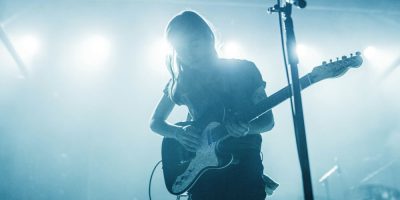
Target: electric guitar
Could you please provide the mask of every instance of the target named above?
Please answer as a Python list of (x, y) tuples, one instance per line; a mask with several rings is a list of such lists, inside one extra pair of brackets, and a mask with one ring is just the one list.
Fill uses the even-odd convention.
[[(190, 124), (201, 130), (201, 144), (199, 149), (195, 152), (188, 152), (179, 142), (174, 139), (168, 138), (164, 138), (162, 144), (162, 158), (164, 179), (167, 189), (171, 194), (178, 195), (185, 192), (194, 186), (201, 175), (212, 169), (222, 169), (227, 167), (234, 162), (234, 154), (223, 155), (217, 151), (218, 144), (229, 137), (224, 127), (224, 118), (218, 119), (205, 117), (196, 121), (181, 122), (177, 125), (185, 125)], [(311, 72), (299, 79), (302, 90), (315, 83), (328, 78), (336, 78), (346, 73), (351, 68), (356, 68), (362, 65), (363, 59), (358, 51), (355, 55), (351, 54), (350, 57), (343, 56), (342, 58), (335, 61), (323, 62), (322, 65), (315, 67)], [(224, 113), (228, 116), (231, 115), (244, 122), (250, 122), (263, 114), (287, 99), (291, 96), (291, 85), (286, 87), (271, 95), (254, 106), (254, 109), (250, 110), (245, 113)]]

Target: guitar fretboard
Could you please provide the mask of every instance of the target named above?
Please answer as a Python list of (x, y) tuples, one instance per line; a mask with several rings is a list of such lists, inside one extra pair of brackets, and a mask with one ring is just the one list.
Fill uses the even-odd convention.
[[(258, 103), (254, 108), (254, 109), (246, 113), (239, 115), (240, 118), (244, 121), (250, 122), (256, 119), (263, 114), (267, 112), (271, 109), (284, 101), (290, 97), (292, 93), (290, 84), (270, 96), (266, 99)], [(313, 84), (309, 74), (306, 75), (299, 79), (301, 87), (302, 90), (308, 87)], [(215, 131), (212, 136), (213, 137), (209, 140), (212, 141), (222, 140), (228, 137), (229, 137), (226, 131)]]
[[(243, 114), (242, 116), (244, 120), (249, 122), (254, 120), (274, 107), (281, 103), (287, 99), (291, 96), (292, 96), (291, 85), (289, 85), (276, 92), (267, 98), (267, 99), (263, 100), (256, 105), (253, 110)], [(309, 74), (306, 75), (299, 79), (301, 87), (302, 90), (308, 87), (312, 84), (313, 84)]]

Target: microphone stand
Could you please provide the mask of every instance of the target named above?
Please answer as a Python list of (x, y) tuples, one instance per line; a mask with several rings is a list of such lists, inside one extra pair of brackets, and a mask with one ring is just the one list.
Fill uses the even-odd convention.
[(281, 0), (277, 0), (277, 4), (273, 7), (268, 9), (268, 13), (276, 12), (279, 14), (280, 20), (283, 15), (286, 37), (286, 47), (289, 65), (290, 65), (291, 79), (291, 90), (293, 97), (293, 118), (296, 141), (298, 154), (302, 175), (304, 198), (307, 200), (312, 200), (314, 199), (312, 187), (312, 183), (309, 160), (307, 147), (306, 136), (302, 104), (300, 83), (299, 81), (298, 66), (299, 60), (296, 53), (296, 42), (294, 30), (293, 25), (293, 21), (291, 16), (292, 10), (292, 4), (286, 1), (282, 7), (280, 1)]
[(328, 178), (335, 172), (338, 171), (339, 167), (338, 165), (335, 165), (320, 178), (319, 181), (325, 188), (326, 192), (326, 196), (327, 200), (331, 200), (331, 198)]

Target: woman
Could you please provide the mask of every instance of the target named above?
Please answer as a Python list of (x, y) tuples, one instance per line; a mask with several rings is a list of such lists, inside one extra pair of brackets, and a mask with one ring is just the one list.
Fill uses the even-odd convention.
[(153, 131), (165, 137), (174, 138), (189, 151), (195, 152), (199, 146), (199, 128), (191, 125), (181, 126), (171, 124), (166, 121), (175, 105), (184, 105), (188, 107), (190, 120), (195, 120), (211, 118), (227, 117), (224, 125), (228, 134), (232, 136), (221, 145), (221, 151), (227, 151), (234, 154), (239, 162), (222, 170), (208, 172), (200, 178), (189, 192), (192, 200), (236, 200), (258, 200), (265, 199), (264, 183), (262, 178), (263, 172), (262, 161), (260, 157), (261, 141), (260, 133), (272, 130), (274, 123), (271, 110), (250, 123), (237, 120), (233, 117), (225, 116), (230, 114), (226, 110), (242, 113), (248, 112), (256, 104), (267, 97), (265, 93), (265, 84), (258, 69), (252, 62), (232, 59), (219, 59), (215, 47), (215, 39), (214, 34), (207, 22), (198, 14), (192, 11), (184, 11), (173, 18), (169, 23), (166, 29), (166, 38), (173, 48), (173, 55), (169, 56), (168, 66), (171, 73), (171, 78), (164, 90), (164, 94), (153, 113), (150, 126)]

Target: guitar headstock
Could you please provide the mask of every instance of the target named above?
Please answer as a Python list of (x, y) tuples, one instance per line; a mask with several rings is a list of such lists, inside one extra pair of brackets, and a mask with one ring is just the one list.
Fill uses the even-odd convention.
[(329, 78), (334, 78), (339, 77), (346, 73), (350, 68), (356, 68), (360, 67), (363, 62), (363, 60), (360, 52), (356, 52), (355, 55), (351, 54), (350, 53), (350, 57), (344, 56), (343, 55), (341, 59), (337, 58), (335, 62), (331, 60), (328, 62), (324, 61), (321, 65), (314, 68), (310, 74), (313, 80), (313, 82), (317, 82), (324, 79)]

